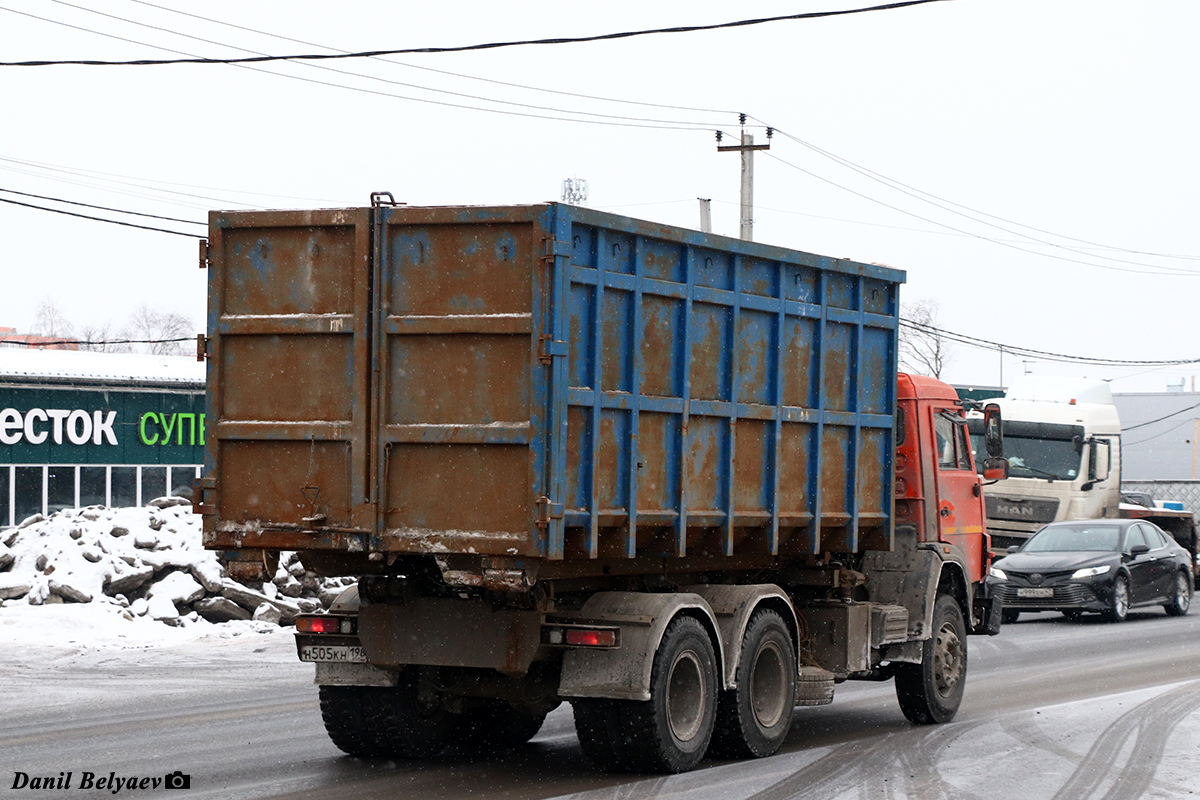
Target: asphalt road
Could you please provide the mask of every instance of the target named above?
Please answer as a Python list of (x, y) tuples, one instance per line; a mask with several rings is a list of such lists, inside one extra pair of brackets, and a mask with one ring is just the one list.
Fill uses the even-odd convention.
[[(159, 776), (179, 770), (192, 777), (188, 798), (293, 797), (336, 800), (382, 798), (544, 798), (575, 794), (590, 800), (635, 800), (658, 797), (781, 799), (788, 798), (1051, 798), (1061, 800), (1200, 797), (1200, 612), (1176, 620), (1156, 610), (1134, 612), (1125, 624), (1112, 625), (1088, 618), (1074, 623), (1054, 614), (1028, 615), (993, 638), (971, 637), (966, 698), (956, 721), (942, 726), (912, 727), (899, 712), (891, 683), (842, 683), (831, 706), (799, 710), (786, 746), (773, 758), (747, 762), (708, 762), (692, 774), (664, 777), (599, 774), (585, 759), (576, 741), (569, 705), (556, 710), (534, 742), (506, 754), (483, 757), (458, 751), (424, 762), (369, 762), (345, 757), (327, 741), (320, 719), (309, 666), (296, 662), (286, 635), (174, 648), (0, 652), (0, 797), (148, 796), (162, 791), (80, 791), (77, 787), (85, 770), (98, 777)], [(34, 777), (72, 772), (71, 791), (38, 792), (12, 789), (18, 770)]]

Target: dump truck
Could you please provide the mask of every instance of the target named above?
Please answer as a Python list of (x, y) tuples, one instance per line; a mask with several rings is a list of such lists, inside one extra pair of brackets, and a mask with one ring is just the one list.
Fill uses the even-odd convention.
[[(901, 713), (916, 723), (946, 722), (959, 710), (967, 673), (967, 635), (997, 633), (1001, 610), (985, 590), (989, 543), (963, 406), (946, 383), (897, 373), (899, 270), (722, 237), (558, 203), (504, 207), (406, 207), (378, 194), (370, 207), (297, 211), (212, 212), (200, 257), (209, 279), (208, 325), (197, 347), (208, 363), (206, 463), (193, 497), (207, 548), (218, 550), (229, 573), (245, 579), (273, 575), (280, 551), (294, 551), (314, 574), (358, 578), (325, 612), (296, 619), (297, 655), (314, 664), (324, 725), (336, 747), (359, 757), (422, 758), (460, 742), (508, 746), (532, 739), (550, 710), (568, 701), (584, 753), (605, 769), (659, 772), (691, 770), (707, 755), (762, 758), (779, 749), (800, 707), (826, 704), (844, 680), (894, 680)], [(988, 444), (993, 460), (1000, 454), (1000, 426), (991, 409)]]

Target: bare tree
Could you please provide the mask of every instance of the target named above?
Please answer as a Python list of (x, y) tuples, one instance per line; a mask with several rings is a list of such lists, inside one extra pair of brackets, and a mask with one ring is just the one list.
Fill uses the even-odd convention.
[(98, 352), (132, 352), (132, 345), (114, 342), (130, 338), (126, 329), (115, 330), (112, 322), (107, 320), (103, 322), (94, 322), (82, 326), (79, 331), (79, 338), (87, 343), (79, 345), (79, 350)]
[(74, 335), (74, 327), (51, 298), (47, 296), (42, 299), (37, 308), (33, 325), (33, 333), (50, 338), (59, 339), (71, 339)]
[(165, 312), (155, 310), (146, 305), (141, 305), (132, 315), (129, 328), (129, 338), (145, 340), (150, 343), (137, 346), (140, 351), (158, 355), (174, 355), (186, 353), (185, 342), (170, 340), (185, 339), (191, 337), (193, 325), (188, 318), (177, 312)]
[(924, 299), (911, 304), (902, 304), (902, 324), (900, 329), (899, 360), (902, 368), (917, 373), (939, 378), (952, 356), (950, 344), (938, 326), (938, 312), (941, 306), (936, 300)]

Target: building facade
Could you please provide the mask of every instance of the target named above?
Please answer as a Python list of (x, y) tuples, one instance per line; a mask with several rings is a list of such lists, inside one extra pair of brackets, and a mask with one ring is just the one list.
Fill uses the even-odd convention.
[(186, 357), (59, 351), (29, 351), (5, 349), (0, 350), (0, 527), (16, 525), (28, 516), (93, 505), (116, 507), (142, 505), (155, 498), (170, 494), (190, 497), (192, 484), (203, 462), (205, 415), (204, 365)]

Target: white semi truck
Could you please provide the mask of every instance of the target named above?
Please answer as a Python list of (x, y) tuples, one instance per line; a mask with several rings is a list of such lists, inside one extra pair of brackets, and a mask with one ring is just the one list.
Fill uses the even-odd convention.
[[(1121, 473), (1121, 424), (1108, 383), (1098, 380), (1041, 376), (1026, 376), (1013, 382), (1002, 398), (986, 401), (999, 404), (1004, 419), (1005, 455), (1009, 463), (1009, 478), (984, 484), (987, 527), (991, 535), (993, 551), (1001, 555), (1011, 546), (1019, 545), (1047, 523), (1064, 520), (1129, 517), (1146, 518), (1173, 535), (1183, 546), (1196, 553), (1196, 533), (1193, 515), (1189, 512), (1121, 504), (1120, 497)], [(969, 421), (974, 448), (982, 447), (983, 421), (981, 417)]]

